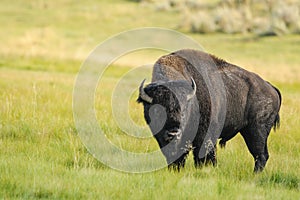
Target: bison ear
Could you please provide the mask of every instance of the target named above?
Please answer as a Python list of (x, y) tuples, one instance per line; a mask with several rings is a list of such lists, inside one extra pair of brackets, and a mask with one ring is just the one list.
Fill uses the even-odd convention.
[(187, 100), (189, 100), (195, 96), (197, 88), (196, 89), (196, 84), (193, 78), (191, 77), (192, 86), (193, 90), (190, 94), (187, 95)]
[(153, 100), (153, 98), (152, 98), (147, 94), (146, 93), (144, 90), (144, 83), (146, 79), (144, 79), (141, 84), (139, 88), (139, 96), (137, 100), (138, 102), (142, 102), (143, 101), (151, 104)]

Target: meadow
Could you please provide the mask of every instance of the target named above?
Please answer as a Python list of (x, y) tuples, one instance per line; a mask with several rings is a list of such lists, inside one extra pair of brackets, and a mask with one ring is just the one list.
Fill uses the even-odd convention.
[[(287, 35), (280, 37), (259, 37), (249, 34), (237, 34), (229, 35), (217, 33), (204, 35), (199, 34), (185, 33), (198, 42), (209, 52), (256, 73), (272, 83), (280, 89), (283, 99), (281, 110), (281, 127), (277, 132), (272, 131), (268, 141), (270, 157), (265, 170), (259, 174), (253, 174), (254, 162), (243, 140), (239, 135), (227, 143), (226, 149), (218, 149), (218, 166), (214, 168), (210, 166), (199, 169), (194, 168), (191, 155), (188, 160), (186, 168), (179, 173), (164, 168), (154, 172), (135, 174), (122, 172), (112, 169), (95, 159), (87, 150), (78, 135), (74, 122), (72, 108), (73, 87), (80, 67), (89, 54), (99, 43), (119, 32), (134, 28), (151, 26), (176, 29), (180, 16), (176, 11), (165, 13), (129, 0), (98, 1), (90, 0), (80, 2), (67, 0), (59, 1), (43, 1), (39, 0), (27, 1), (13, 1), (3, 0), (0, 6), (0, 123), (0, 199), (177, 199), (300, 199), (300, 67), (300, 35)], [(105, 72), (101, 80), (101, 87), (97, 88), (95, 102), (97, 117), (100, 125), (106, 132), (108, 138), (120, 148), (138, 152), (157, 150), (158, 146), (152, 138), (141, 140), (128, 137), (113, 120), (111, 104), (111, 92), (122, 77), (137, 66), (154, 61), (166, 52), (157, 52), (141, 51), (120, 59), (111, 65)], [(141, 125), (145, 125), (141, 105), (136, 103), (137, 91), (130, 97), (130, 115), (133, 121)], [(152, 73), (150, 68), (131, 78), (138, 84)]]

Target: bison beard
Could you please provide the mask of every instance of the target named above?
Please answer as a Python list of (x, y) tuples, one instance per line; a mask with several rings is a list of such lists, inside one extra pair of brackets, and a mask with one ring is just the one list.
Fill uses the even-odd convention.
[[(254, 171), (258, 172), (263, 170), (269, 157), (267, 145), (267, 140), (272, 127), (279, 127), (279, 112), (281, 104), (281, 95), (278, 89), (262, 79), (257, 75), (209, 54), (200, 51), (192, 50), (181, 50), (160, 58), (155, 64), (153, 70), (151, 83), (144, 88), (144, 81), (140, 84), (138, 102), (143, 103), (144, 109), (144, 117), (160, 147), (162, 152), (166, 158), (169, 167), (179, 170), (184, 166), (186, 157), (189, 151), (193, 151), (195, 167), (199, 167), (205, 164), (211, 163), (216, 166), (216, 146), (217, 140), (219, 137), (221, 147), (225, 147), (226, 142), (232, 138), (238, 133), (242, 135), (250, 152), (254, 158), (255, 162)], [(211, 124), (216, 127), (214, 132), (209, 132)], [(211, 91), (219, 95), (215, 95), (212, 100)], [(207, 83), (205, 77), (210, 80), (210, 84)], [(220, 81), (221, 78), (222, 87), (218, 84)]]

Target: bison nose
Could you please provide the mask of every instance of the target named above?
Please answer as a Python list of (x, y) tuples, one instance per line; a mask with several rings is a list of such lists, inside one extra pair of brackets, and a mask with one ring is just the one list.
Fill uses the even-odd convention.
[(168, 142), (172, 141), (175, 137), (177, 140), (181, 138), (182, 133), (180, 129), (173, 129), (170, 131), (166, 131), (167, 133), (165, 135), (165, 140)]

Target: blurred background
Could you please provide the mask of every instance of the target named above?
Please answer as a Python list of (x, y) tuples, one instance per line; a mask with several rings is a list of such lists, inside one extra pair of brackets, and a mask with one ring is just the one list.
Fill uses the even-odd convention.
[(300, 0), (213, 0), (209, 1), (203, 0), (127, 0), (97, 1), (89, 0), (85, 2), (64, 0), (58, 1), (35, 0), (29, 1), (16, 1), (12, 2), (3, 0), (1, 7), (1, 21), (2, 28), (0, 40), (1, 44), (1, 56), (15, 55), (56, 57), (60, 59), (84, 59), (89, 52), (99, 43), (112, 35), (129, 29), (147, 26), (165, 27), (192, 34), (231, 34), (250, 35), (259, 37), (268, 36), (281, 36), (293, 34), (300, 34)]
[(140, 0), (139, 3), (150, 6), (154, 6), (156, 10), (163, 12), (179, 12), (182, 18), (178, 24), (178, 28), (195, 33), (216, 33), (216, 32), (232, 34), (237, 33), (252, 33), (259, 36), (276, 35), (281, 35), (290, 33), (299, 34), (300, 32), (300, 13), (299, 15), (300, 2), (296, 0), (289, 0), (285, 1), (279, 0), (216, 0), (208, 1), (186, 0), (183, 1), (177, 0), (157, 1), (153, 0)]

